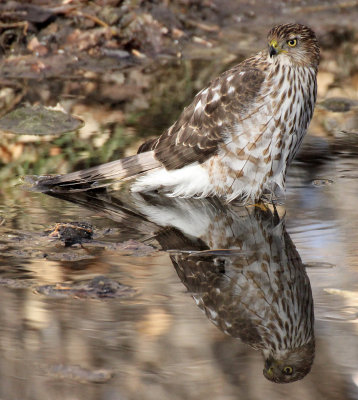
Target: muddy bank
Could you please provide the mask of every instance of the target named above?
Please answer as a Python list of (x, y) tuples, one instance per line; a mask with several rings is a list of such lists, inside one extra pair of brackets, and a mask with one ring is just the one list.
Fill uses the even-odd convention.
[[(216, 75), (265, 46), (266, 33), (272, 25), (283, 22), (296, 21), (311, 25), (318, 34), (322, 50), (322, 58), (318, 80), (319, 100), (338, 98), (358, 100), (358, 61), (357, 30), (358, 8), (355, 2), (315, 1), (308, 6), (304, 1), (273, 2), (259, 1), (158, 1), (154, 2), (138, 1), (55, 2), (43, 2), (39, 0), (31, 3), (11, 2), (0, 5), (0, 50), (2, 57), (0, 64), (0, 116), (23, 104), (60, 105), (68, 112), (79, 116), (85, 123), (84, 127), (74, 132), (59, 136), (40, 137), (27, 135), (19, 136), (3, 133), (0, 148), (1, 180), (15, 183), (18, 176), (27, 174), (62, 173), (77, 168), (86, 167), (134, 153), (143, 138), (158, 135), (174, 121), (184, 106), (188, 104), (196, 93)], [(334, 136), (341, 131), (355, 132), (358, 127), (356, 107), (343, 112), (324, 105), (317, 109), (310, 130), (311, 134), (325, 137)]]

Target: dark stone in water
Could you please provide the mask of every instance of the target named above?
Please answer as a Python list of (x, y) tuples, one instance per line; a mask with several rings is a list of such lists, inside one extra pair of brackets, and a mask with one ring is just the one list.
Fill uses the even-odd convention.
[(81, 244), (86, 241), (92, 240), (93, 236), (93, 230), (92, 226), (88, 223), (84, 222), (72, 222), (70, 223), (60, 223), (56, 224), (54, 228), (49, 230), (50, 231), (49, 236), (54, 238), (58, 238), (64, 242), (66, 247), (71, 246), (75, 244)]
[(43, 285), (35, 288), (35, 292), (41, 294), (51, 297), (60, 298), (73, 298), (84, 299), (88, 298), (97, 299), (120, 298), (125, 298), (133, 296), (135, 294), (135, 290), (129, 286), (123, 284), (103, 276), (98, 276), (87, 282), (71, 283), (60, 283), (53, 285)]
[(318, 104), (320, 105), (320, 106), (330, 111), (337, 112), (345, 112), (349, 111), (353, 107), (357, 107), (358, 105), (358, 101), (346, 98), (334, 97), (326, 99)]

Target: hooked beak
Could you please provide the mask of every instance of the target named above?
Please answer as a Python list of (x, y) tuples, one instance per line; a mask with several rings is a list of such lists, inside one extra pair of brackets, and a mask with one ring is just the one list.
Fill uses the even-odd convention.
[(269, 46), (269, 53), (271, 58), (275, 55), (279, 54), (278, 53), (276, 49), (272, 46)]
[(263, 370), (263, 372), (267, 379), (272, 380), (273, 376), (273, 360), (271, 357), (265, 360), (264, 372)]
[(265, 369), (267, 369), (267, 370), (271, 368), (273, 363), (273, 360), (270, 356), (269, 358), (265, 360)]
[(277, 55), (278, 54), (280, 50), (278, 44), (276, 40), (272, 40), (269, 45), (269, 54), (271, 58), (275, 55)]

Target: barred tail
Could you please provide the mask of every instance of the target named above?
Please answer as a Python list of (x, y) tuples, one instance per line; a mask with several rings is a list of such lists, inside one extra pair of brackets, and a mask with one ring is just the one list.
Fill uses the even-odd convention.
[(94, 167), (63, 175), (45, 176), (27, 176), (25, 179), (26, 182), (31, 183), (33, 190), (44, 192), (77, 192), (90, 190), (110, 185), (115, 180), (121, 180), (132, 177), (150, 170), (160, 167), (162, 164), (154, 158), (154, 151), (149, 151), (115, 161), (107, 163)]

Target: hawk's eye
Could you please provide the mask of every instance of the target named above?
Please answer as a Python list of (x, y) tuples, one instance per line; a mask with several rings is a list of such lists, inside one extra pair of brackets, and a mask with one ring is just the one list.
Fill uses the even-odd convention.
[(287, 366), (283, 368), (282, 372), (286, 375), (292, 375), (293, 371), (292, 367), (288, 366)]
[(291, 39), (287, 41), (287, 44), (291, 47), (295, 47), (297, 44), (297, 39)]

